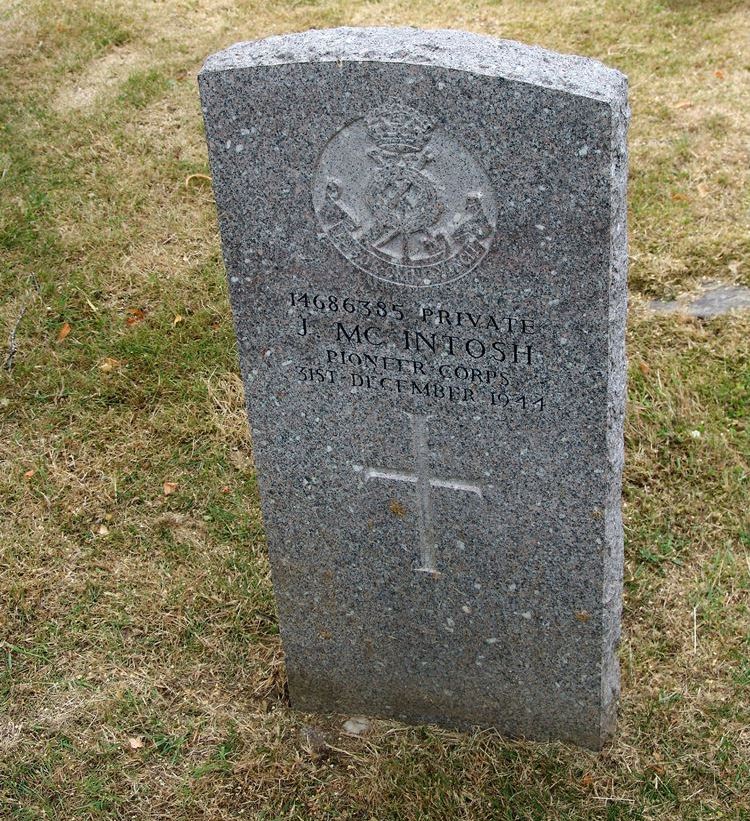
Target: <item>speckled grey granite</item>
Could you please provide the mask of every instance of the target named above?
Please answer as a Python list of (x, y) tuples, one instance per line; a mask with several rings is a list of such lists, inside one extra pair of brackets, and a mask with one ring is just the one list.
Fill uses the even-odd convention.
[(339, 29), (301, 33), (235, 46), (208, 59), (199, 79), (216, 197), (293, 705), (304, 710), (380, 716), (459, 727), (494, 726), (509, 736), (569, 740), (597, 749), (615, 728), (622, 565), (621, 482), (625, 372), (626, 247), (625, 208), (627, 102), (625, 77), (593, 61), (455, 31), (400, 29)]

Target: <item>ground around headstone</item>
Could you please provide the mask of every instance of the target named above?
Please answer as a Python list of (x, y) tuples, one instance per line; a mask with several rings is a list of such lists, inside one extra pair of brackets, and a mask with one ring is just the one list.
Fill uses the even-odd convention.
[[(748, 617), (748, 390), (750, 313), (736, 311), (708, 322), (648, 311), (645, 299), (689, 293), (698, 276), (749, 286), (748, 230), (750, 98), (747, 3), (586, 0), (421, 3), (393, 0), (246, 3), (233, 0), (27, 1), (2, 4), (0, 121), (0, 615), (0, 816), (15, 819), (339, 819), (422, 821), (426, 819), (741, 819), (750, 813)], [(600, 756), (572, 745), (511, 742), (492, 730), (463, 732), (375, 719), (366, 735), (347, 734), (342, 725), (361, 711), (326, 718), (291, 708), (219, 240), (195, 77), (206, 56), (232, 42), (346, 23), (379, 25), (459, 28), (595, 57), (629, 75), (634, 116), (629, 131), (630, 286), (624, 525), (626, 534), (621, 699), (616, 736)], [(110, 85), (96, 85), (102, 65), (112, 65), (124, 49), (140, 58)], [(58, 95), (92, 81), (96, 93), (84, 109), (56, 106)], [(13, 331), (15, 354), (5, 368)]]

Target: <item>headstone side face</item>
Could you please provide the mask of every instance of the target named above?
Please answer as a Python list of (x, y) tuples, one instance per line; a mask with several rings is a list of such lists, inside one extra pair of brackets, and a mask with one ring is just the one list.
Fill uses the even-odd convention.
[(211, 166), (293, 707), (311, 711), (359, 713), (458, 727), (492, 726), (513, 737), (568, 740), (598, 749), (615, 728), (622, 565), (621, 481), (625, 375), (626, 243), (625, 206), (627, 101), (625, 77), (593, 61), (459, 32), (406, 29), (335, 29), (240, 44), (209, 58), (199, 78)]
[(600, 745), (615, 733), (617, 708), (620, 691), (620, 675), (618, 653), (621, 631), (623, 565), (624, 561), (622, 513), (622, 476), (624, 460), (624, 422), (626, 402), (627, 359), (625, 351), (628, 247), (627, 240), (627, 128), (630, 116), (625, 87), (623, 93), (615, 97), (612, 104), (610, 260), (608, 353), (609, 357), (609, 378), (607, 412), (608, 481), (609, 493), (605, 510), (605, 547), (603, 577), (603, 644), (601, 690), (601, 722)]

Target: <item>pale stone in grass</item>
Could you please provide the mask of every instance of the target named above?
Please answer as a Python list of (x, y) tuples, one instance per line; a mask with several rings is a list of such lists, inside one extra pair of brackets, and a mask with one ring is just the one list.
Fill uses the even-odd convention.
[(511, 736), (566, 739), (597, 748), (613, 730), (617, 694), (622, 555), (620, 507), (624, 397), (626, 82), (622, 74), (589, 60), (454, 31), (341, 29), (284, 36), (235, 46), (209, 58), (199, 77), (209, 150), (293, 706), (310, 711), (356, 713), (459, 727), (492, 726)]
[(348, 735), (359, 736), (367, 735), (371, 728), (371, 723), (367, 718), (360, 716), (356, 716), (345, 721), (342, 726), (343, 731)]
[(669, 313), (684, 314), (702, 319), (711, 319), (735, 312), (750, 312), (750, 288), (741, 285), (737, 285), (708, 280), (701, 283), (696, 293), (683, 295), (673, 301), (653, 300), (648, 303), (649, 308), (658, 313)]

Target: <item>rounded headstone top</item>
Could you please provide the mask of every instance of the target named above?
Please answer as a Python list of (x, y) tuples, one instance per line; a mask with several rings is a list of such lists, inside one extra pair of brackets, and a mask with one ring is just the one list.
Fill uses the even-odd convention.
[(299, 63), (356, 62), (399, 63), (439, 67), (533, 84), (608, 102), (621, 102), (626, 94), (627, 78), (620, 72), (590, 58), (561, 54), (538, 47), (457, 30), (373, 27), (369, 28), (341, 27), (289, 34), (236, 44), (207, 58), (201, 74), (238, 69)]

